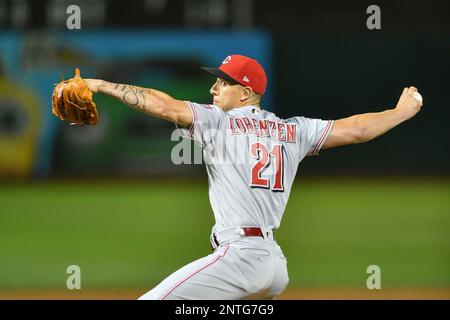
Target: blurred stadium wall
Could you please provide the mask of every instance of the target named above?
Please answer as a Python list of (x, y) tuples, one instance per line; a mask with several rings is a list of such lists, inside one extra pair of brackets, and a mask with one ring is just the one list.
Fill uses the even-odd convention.
[[(117, 1), (24, 1), (0, 1), (0, 169), (0, 177), (12, 177), (46, 179), (53, 176), (135, 176), (198, 174), (202, 166), (175, 166), (170, 161), (170, 151), (175, 142), (168, 141), (174, 126), (162, 121), (143, 117), (101, 94), (95, 97), (100, 113), (100, 125), (94, 128), (67, 126), (50, 114), (50, 100), (53, 84), (60, 80), (60, 76), (72, 77), (75, 66), (81, 67), (83, 76), (158, 88), (178, 98), (210, 103), (209, 89), (213, 80), (198, 69), (203, 65), (218, 65), (227, 54), (242, 53), (258, 58), (268, 71), (269, 89), (262, 106), (284, 117), (299, 115), (328, 119), (336, 119), (359, 113), (380, 111), (394, 106), (403, 87), (413, 84), (419, 88), (425, 100), (424, 111), (416, 118), (370, 144), (336, 149), (313, 161), (305, 161), (302, 174), (343, 175), (354, 174), (449, 175), (449, 127), (445, 121), (450, 115), (446, 95), (450, 65), (449, 23), (444, 13), (449, 6), (446, 1), (437, 1), (434, 7), (423, 8), (419, 2), (408, 2), (407, 8), (393, 2), (380, 5), (383, 13), (381, 30), (369, 31), (365, 24), (367, 5), (352, 1), (345, 4), (323, 1), (276, 6), (266, 1), (134, 1), (127, 6), (127, 18), (122, 13), (125, 3)], [(67, 30), (65, 10), (69, 3), (81, 6), (81, 30)]]

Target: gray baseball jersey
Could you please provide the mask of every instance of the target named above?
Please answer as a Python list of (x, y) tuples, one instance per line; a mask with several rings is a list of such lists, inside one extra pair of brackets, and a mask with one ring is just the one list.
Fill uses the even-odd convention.
[(187, 130), (183, 130), (183, 135), (192, 138), (202, 146), (209, 180), (209, 197), (216, 221), (215, 230), (220, 231), (229, 228), (247, 226), (259, 226), (276, 230), (280, 224), (300, 161), (307, 155), (317, 155), (333, 125), (333, 121), (326, 121), (301, 117), (294, 117), (287, 119), (281, 119), (271, 112), (252, 106), (237, 108), (224, 112), (219, 106), (189, 103), (195, 123)]
[[(174, 272), (153, 289), (143, 295), (138, 299), (265, 299), (274, 298), (282, 292), (288, 284), (287, 262), (281, 249), (274, 239), (272, 230), (278, 228), (286, 205), (299, 162), (307, 155), (317, 155), (332, 127), (333, 122), (301, 117), (281, 119), (272, 113), (253, 106), (238, 108), (225, 112), (215, 105), (205, 105), (188, 102), (195, 122), (187, 129), (180, 129), (182, 135), (192, 138), (202, 146), (209, 180), (209, 196), (216, 222), (213, 228), (211, 244), (215, 250), (212, 254), (194, 261)], [(263, 233), (263, 237), (257, 236), (242, 237), (241, 230), (247, 227), (258, 227)]]

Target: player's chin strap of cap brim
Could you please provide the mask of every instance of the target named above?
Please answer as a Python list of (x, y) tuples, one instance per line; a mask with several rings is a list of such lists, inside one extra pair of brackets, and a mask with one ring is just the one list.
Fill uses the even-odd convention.
[(221, 78), (231, 83), (232, 84), (240, 84), (244, 86), (247, 86), (245, 85), (240, 83), (231, 77), (221, 70), (217, 68), (205, 67), (201, 67), (201, 69), (210, 74), (216, 77)]

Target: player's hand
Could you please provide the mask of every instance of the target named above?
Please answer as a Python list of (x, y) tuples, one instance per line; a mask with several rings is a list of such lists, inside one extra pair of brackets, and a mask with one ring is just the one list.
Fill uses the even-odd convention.
[(103, 80), (97, 79), (84, 79), (88, 87), (93, 93), (97, 93), (99, 91), (99, 87), (103, 84)]
[(397, 111), (403, 116), (407, 119), (409, 119), (413, 117), (420, 111), (424, 101), (420, 101), (413, 96), (415, 92), (418, 92), (416, 87), (412, 86), (404, 89), (395, 109)]

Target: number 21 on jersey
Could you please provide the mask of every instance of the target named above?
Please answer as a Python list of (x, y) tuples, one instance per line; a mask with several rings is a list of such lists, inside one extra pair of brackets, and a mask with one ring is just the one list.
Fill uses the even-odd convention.
[(270, 189), (270, 182), (268, 178), (262, 178), (261, 173), (270, 165), (271, 161), (274, 161), (274, 171), (275, 173), (273, 179), (274, 179), (271, 190), (274, 191), (284, 191), (283, 180), (284, 167), (283, 154), (283, 145), (279, 144), (274, 144), (270, 152), (264, 143), (256, 142), (251, 144), (250, 151), (252, 157), (258, 160), (253, 166), (251, 170), (251, 181), (250, 186), (253, 188), (261, 188)]

